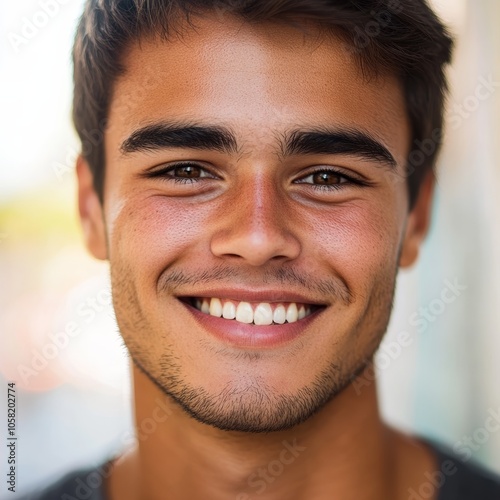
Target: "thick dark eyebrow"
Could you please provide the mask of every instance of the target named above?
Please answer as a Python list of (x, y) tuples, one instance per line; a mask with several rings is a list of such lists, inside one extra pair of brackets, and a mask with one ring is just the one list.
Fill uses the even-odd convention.
[[(121, 145), (120, 151), (125, 155), (141, 151), (153, 151), (169, 148), (176, 148), (217, 151), (228, 154), (238, 154), (240, 150), (234, 132), (227, 127), (189, 123), (170, 122), (147, 125), (133, 132)], [(361, 131), (348, 129), (341, 130), (318, 127), (306, 130), (298, 129), (292, 130), (281, 135), (279, 142), (280, 156), (285, 157), (296, 155), (318, 155), (322, 154), (337, 155), (343, 154), (382, 164), (396, 169), (397, 163), (393, 156), (385, 146), (376, 139)]]
[(282, 143), (281, 153), (284, 157), (294, 155), (316, 155), (323, 154), (355, 156), (365, 160), (383, 164), (393, 169), (397, 168), (397, 163), (394, 157), (386, 147), (379, 141), (365, 133), (357, 130), (339, 130), (324, 128), (316, 128), (312, 130), (294, 130), (289, 133), (284, 135), (284, 139)]
[(123, 154), (128, 154), (141, 151), (153, 151), (168, 148), (176, 148), (219, 151), (223, 153), (232, 154), (238, 153), (237, 141), (233, 132), (225, 127), (180, 123), (171, 122), (173, 123), (163, 123), (148, 125), (133, 132), (121, 145), (120, 150)]

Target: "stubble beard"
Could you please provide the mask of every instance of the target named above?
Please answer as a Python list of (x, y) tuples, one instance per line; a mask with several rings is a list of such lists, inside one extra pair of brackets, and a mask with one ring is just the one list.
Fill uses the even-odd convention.
[(130, 270), (112, 264), (111, 271), (114, 305), (118, 322), (124, 343), (134, 364), (151, 382), (195, 420), (224, 431), (236, 431), (248, 433), (268, 433), (290, 429), (309, 419), (349, 386), (353, 381), (369, 364), (385, 333), (392, 311), (397, 269), (390, 274), (388, 270), (377, 282), (372, 292), (365, 316), (358, 323), (357, 334), (368, 336), (362, 352), (337, 356), (340, 361), (334, 360), (314, 377), (314, 381), (290, 394), (280, 393), (268, 384), (263, 377), (253, 376), (242, 386), (229, 381), (221, 391), (211, 393), (201, 386), (195, 386), (187, 381), (173, 345), (169, 343), (163, 349), (159, 363), (154, 361), (138, 338), (155, 338), (141, 309)]

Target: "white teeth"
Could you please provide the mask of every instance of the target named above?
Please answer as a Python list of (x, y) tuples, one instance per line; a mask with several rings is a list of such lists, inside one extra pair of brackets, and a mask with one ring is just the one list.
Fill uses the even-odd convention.
[(228, 301), (229, 302), (225, 302), (225, 303), (222, 310), (222, 314), (223, 318), (228, 319), (235, 319), (236, 317), (236, 307), (233, 303)]
[(255, 310), (253, 314), (253, 320), (256, 325), (271, 325), (273, 321), (273, 312), (270, 303), (260, 303)]
[(247, 302), (240, 302), (237, 307), (236, 312), (236, 320), (243, 323), (249, 324), (253, 322), (253, 311), (251, 305)]
[(288, 323), (292, 323), (297, 321), (298, 319), (298, 311), (297, 306), (295, 303), (291, 303), (288, 307), (286, 314), (286, 319)]
[(304, 318), (306, 315), (306, 310), (304, 306), (303, 305), (299, 308), (298, 313), (298, 318), (299, 320)]
[(222, 304), (219, 298), (212, 298), (210, 302), (210, 309), (209, 311), (211, 316), (221, 317), (222, 313)]
[(274, 311), (272, 304), (263, 302), (253, 306), (255, 310), (249, 302), (240, 302), (236, 305), (234, 301), (225, 300), (217, 298), (200, 298), (194, 300), (195, 307), (204, 313), (217, 317), (222, 317), (229, 320), (235, 320), (247, 324), (263, 325), (282, 324), (286, 322), (293, 323), (306, 317), (311, 314), (311, 310), (309, 306), (301, 305), (298, 308), (296, 303), (289, 303), (287, 308), (284, 304), (279, 304), (275, 306)]
[(276, 307), (276, 308), (273, 315), (273, 319), (274, 323), (280, 324), (284, 324), (286, 320), (286, 310), (284, 306), (280, 305)]
[(205, 299), (203, 299), (202, 303), (201, 308), (200, 308), (203, 313), (208, 314), (210, 313), (210, 304), (209, 300)]

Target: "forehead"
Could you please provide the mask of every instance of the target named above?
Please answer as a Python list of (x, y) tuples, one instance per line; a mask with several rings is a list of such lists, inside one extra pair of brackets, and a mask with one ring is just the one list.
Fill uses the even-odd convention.
[(240, 134), (247, 146), (264, 148), (275, 140), (277, 134), (295, 126), (323, 125), (361, 129), (376, 137), (391, 150), (399, 162), (409, 146), (409, 128), (401, 85), (394, 76), (386, 74), (366, 79), (348, 46), (340, 39), (310, 28), (308, 34), (292, 26), (267, 23), (253, 24), (227, 16), (223, 20), (211, 17), (195, 20), (196, 29), (186, 27), (181, 36), (169, 40), (145, 39), (132, 43), (123, 57), (125, 71), (115, 82), (109, 113), (106, 150), (108, 157), (114, 154), (123, 140), (136, 128), (168, 119), (189, 119), (227, 125)]

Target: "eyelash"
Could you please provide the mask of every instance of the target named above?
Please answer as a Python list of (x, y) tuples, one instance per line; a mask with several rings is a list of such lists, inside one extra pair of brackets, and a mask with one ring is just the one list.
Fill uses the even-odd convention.
[[(303, 180), (316, 174), (325, 173), (337, 176), (346, 181), (339, 184), (326, 185), (298, 182), (298, 184), (306, 184), (317, 190), (324, 191), (333, 191), (342, 190), (346, 186), (360, 187), (369, 185), (368, 183), (353, 177), (333, 168), (319, 168), (309, 173), (298, 180)], [(153, 178), (162, 177), (169, 181), (172, 181), (179, 184), (192, 184), (196, 183), (203, 178), (212, 178), (214, 177), (191, 178), (179, 178), (169, 174), (179, 168), (193, 166), (207, 173), (207, 169), (195, 163), (188, 162), (186, 163), (178, 163), (170, 166), (164, 169), (146, 173), (145, 176), (149, 178)]]
[(175, 183), (186, 184), (192, 184), (197, 182), (201, 179), (197, 178), (182, 178), (176, 177), (168, 174), (178, 168), (185, 167), (190, 167), (190, 166), (198, 168), (203, 171), (207, 172), (207, 169), (195, 163), (189, 162), (184, 163), (180, 163), (174, 164), (166, 168), (160, 170), (156, 170), (145, 174), (146, 178), (156, 178), (161, 177), (169, 181), (174, 181)]
[(321, 191), (334, 191), (341, 190), (348, 186), (353, 187), (358, 187), (367, 186), (368, 183), (354, 177), (346, 174), (339, 170), (332, 168), (319, 168), (314, 170), (307, 175), (298, 180), (302, 180), (317, 174), (325, 173), (337, 176), (342, 180), (345, 181), (338, 184), (326, 185), (309, 183), (299, 182), (297, 183), (301, 184), (306, 184), (310, 186), (314, 189)]

